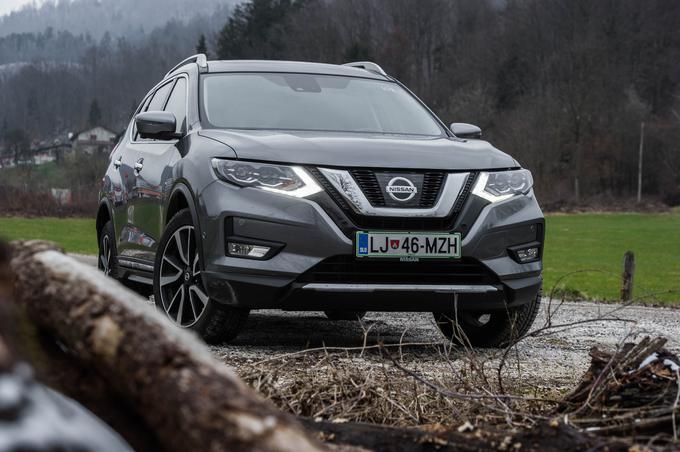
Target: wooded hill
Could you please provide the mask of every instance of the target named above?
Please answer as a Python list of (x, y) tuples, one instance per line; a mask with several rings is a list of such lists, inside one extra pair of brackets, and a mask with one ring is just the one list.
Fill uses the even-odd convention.
[[(89, 107), (95, 98), (109, 127), (123, 129), (136, 103), (173, 63), (194, 52), (201, 34), (205, 34), (210, 57), (290, 59), (340, 63), (352, 60), (372, 59), (413, 89), (445, 122), (460, 121), (478, 124), (496, 146), (509, 152), (533, 172), (543, 203), (594, 197), (624, 198), (634, 196), (637, 187), (638, 149), (641, 121), (646, 123), (643, 195), (665, 200), (669, 205), (680, 204), (680, 28), (680, 3), (669, 0), (507, 0), (254, 0), (237, 7), (229, 17), (200, 16), (183, 22), (173, 21), (134, 40), (103, 34), (100, 40), (56, 30), (8, 36), (0, 40), (0, 63), (15, 62), (10, 66), (0, 66), (0, 136), (15, 128), (27, 129), (32, 136), (47, 137), (86, 122)], [(6, 55), (20, 40), (32, 49), (37, 63), (20, 65)]]

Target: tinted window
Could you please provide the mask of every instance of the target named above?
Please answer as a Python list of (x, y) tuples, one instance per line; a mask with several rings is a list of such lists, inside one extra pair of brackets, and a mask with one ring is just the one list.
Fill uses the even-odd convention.
[(182, 78), (178, 78), (174, 88), (165, 108), (165, 111), (173, 113), (176, 119), (176, 132), (182, 132), (185, 130), (186, 114), (186, 79)]
[(168, 93), (172, 86), (172, 82), (166, 84), (159, 88), (153, 96), (148, 106), (146, 111), (159, 111), (163, 110)]
[(312, 130), (439, 136), (444, 133), (431, 114), (409, 93), (396, 83), (371, 79), (309, 74), (268, 73), (224, 73), (202, 76), (202, 107), (211, 126), (220, 128), (294, 130)]
[[(152, 96), (148, 96), (140, 106), (137, 111), (136, 114), (146, 111), (146, 110), (151, 100)], [(137, 131), (136, 124), (133, 120), (133, 126), (132, 124), (133, 129), (132, 134), (134, 138), (135, 142), (136, 141), (140, 139), (138, 132)]]

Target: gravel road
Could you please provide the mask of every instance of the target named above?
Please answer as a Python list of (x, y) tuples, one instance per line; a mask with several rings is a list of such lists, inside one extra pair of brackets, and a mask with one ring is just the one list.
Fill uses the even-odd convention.
[[(572, 388), (589, 365), (588, 351), (593, 347), (613, 347), (624, 341), (632, 341), (644, 336), (665, 336), (669, 341), (667, 347), (676, 353), (680, 352), (680, 309), (580, 302), (550, 303), (544, 298), (541, 311), (533, 326), (534, 330), (546, 325), (549, 306), (553, 327), (537, 337), (528, 338), (520, 344), (514, 358), (520, 365), (515, 364), (511, 370), (531, 379), (535, 386), (565, 389)], [(237, 369), (277, 355), (297, 352), (313, 347), (360, 347), (365, 341), (369, 345), (379, 343), (441, 343), (442, 339), (429, 313), (368, 313), (363, 322), (328, 321), (322, 313), (305, 312), (257, 311), (252, 313), (246, 328), (233, 343), (210, 347), (215, 355)], [(418, 361), (413, 363), (422, 372), (433, 375), (450, 370), (432, 346), (411, 346), (409, 356)], [(475, 351), (491, 363), (497, 358), (498, 351)], [(75, 255), (77, 260), (96, 266), (96, 257)], [(372, 358), (366, 357), (368, 366)], [(559, 327), (568, 324), (572, 326)]]
[[(680, 349), (680, 310), (674, 309), (585, 302), (566, 302), (558, 307), (555, 303), (551, 307), (553, 327), (537, 337), (528, 338), (520, 344), (509, 372), (531, 379), (531, 384), (538, 387), (566, 390), (575, 385), (589, 365), (588, 352), (592, 346), (613, 347), (623, 341), (631, 341), (647, 335), (668, 337), (669, 341), (667, 347), (677, 353)], [(366, 343), (370, 345), (382, 341), (386, 343), (427, 343), (443, 341), (428, 313), (368, 313), (362, 325), (357, 322), (329, 321), (320, 313), (297, 312), (259, 311), (253, 313), (244, 332), (232, 343), (211, 348), (217, 357), (238, 368), (275, 356), (315, 347), (361, 347), (364, 340), (364, 328), (368, 331)], [(410, 363), (422, 373), (434, 375), (451, 370), (432, 346), (409, 347), (409, 356), (418, 362)], [(534, 330), (545, 326), (549, 304), (547, 298), (533, 326)], [(477, 350), (479, 355), (493, 364), (498, 359), (498, 351)], [(566, 327), (558, 326), (577, 322), (586, 322)]]

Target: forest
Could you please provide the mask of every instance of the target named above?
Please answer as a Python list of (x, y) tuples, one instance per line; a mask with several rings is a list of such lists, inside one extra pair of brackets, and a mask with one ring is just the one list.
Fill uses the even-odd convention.
[[(112, 19), (93, 32), (49, 27), (39, 31), (0, 33), (0, 139), (6, 151), (17, 148), (17, 130), (23, 131), (22, 141), (48, 140), (91, 123), (94, 103), (98, 121), (117, 132), (125, 128), (137, 103), (174, 63), (198, 50), (218, 59), (286, 59), (336, 63), (371, 59), (408, 86), (446, 122), (470, 122), (482, 127), (485, 139), (507, 151), (533, 172), (542, 203), (550, 205), (600, 203), (634, 198), (637, 190), (641, 124), (645, 131), (642, 176), (643, 197), (673, 205), (680, 203), (680, 2), (669, 0), (506, 0), (250, 0), (232, 7), (231, 2), (216, 2), (213, 14), (202, 1), (203, 10), (180, 18), (170, 17), (167, 22), (142, 33), (120, 33)], [(0, 31), (5, 29), (11, 16), (0, 22)]]

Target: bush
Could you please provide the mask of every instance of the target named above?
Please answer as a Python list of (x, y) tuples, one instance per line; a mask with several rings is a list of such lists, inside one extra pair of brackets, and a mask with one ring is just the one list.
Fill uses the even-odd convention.
[(56, 217), (79, 216), (95, 216), (98, 205), (97, 198), (98, 188), (92, 187), (72, 192), (71, 203), (67, 205), (61, 205), (48, 190), (34, 190), (0, 185), (0, 215), (10, 216), (14, 215), (21, 216), (52, 216)]
[(675, 189), (675, 190), (664, 193), (662, 199), (665, 204), (670, 207), (680, 206), (680, 188)]

